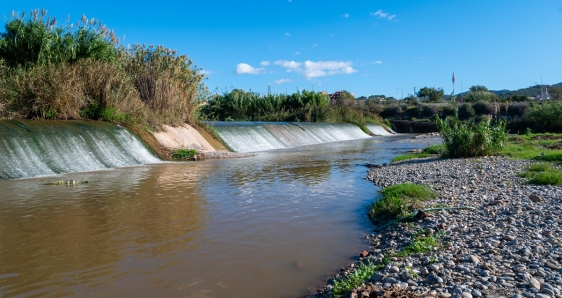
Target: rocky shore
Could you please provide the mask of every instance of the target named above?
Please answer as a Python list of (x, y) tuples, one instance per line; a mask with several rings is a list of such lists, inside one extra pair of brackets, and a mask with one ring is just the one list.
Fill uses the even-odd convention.
[[(427, 185), (439, 194), (434, 200), (423, 202), (424, 207), (473, 207), (465, 210), (442, 210), (435, 212), (427, 212), (427, 217), (413, 222), (396, 224), (375, 232), (367, 237), (372, 246), (361, 254), (361, 260), (379, 264), (384, 263), (384, 258), (406, 247), (418, 234), (431, 235), (440, 240), (431, 253), (418, 253), (403, 257), (392, 257), (390, 262), (381, 270), (374, 273), (365, 285), (351, 292), (348, 297), (379, 297), (384, 292), (397, 294), (388, 297), (562, 297), (562, 250), (561, 246), (562, 226), (562, 187), (529, 185), (517, 175), (525, 170), (534, 161), (524, 160), (511, 160), (501, 157), (443, 160), (435, 158), (409, 160), (371, 169), (367, 178), (380, 187), (407, 182)], [(356, 269), (356, 264), (351, 265), (336, 276), (340, 278)], [(327, 285), (322, 292), (328, 295), (331, 286)]]

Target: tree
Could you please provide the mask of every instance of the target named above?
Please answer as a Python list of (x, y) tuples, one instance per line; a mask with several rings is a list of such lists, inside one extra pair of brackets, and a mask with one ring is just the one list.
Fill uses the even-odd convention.
[(464, 96), (463, 97), (463, 101), (468, 102), (490, 101), (496, 101), (500, 98), (494, 93), (490, 93), (487, 87), (479, 85), (474, 85), (469, 88), (469, 93), (468, 93)]
[(474, 93), (481, 92), (489, 92), (488, 88), (484, 86), (480, 85), (474, 85), (469, 88), (469, 91)]
[(347, 91), (343, 90), (335, 100), (335, 105), (338, 106), (352, 107), (355, 106), (356, 101), (355, 100), (354, 95)]
[(443, 98), (444, 92), (442, 88), (437, 89), (433, 87), (429, 88), (427, 87), (423, 87), (417, 92), (417, 96), (421, 98), (425, 98), (427, 101), (432, 102), (444, 102)]
[(562, 87), (556, 86), (552, 86), (549, 91), (549, 93), (551, 97), (552, 100), (562, 100)]

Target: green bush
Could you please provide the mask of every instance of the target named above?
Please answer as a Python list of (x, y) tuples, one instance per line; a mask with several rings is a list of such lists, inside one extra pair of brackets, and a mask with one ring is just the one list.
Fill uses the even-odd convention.
[(176, 160), (193, 160), (197, 153), (198, 152), (194, 149), (177, 149), (172, 152), (171, 157)]
[(495, 154), (503, 149), (508, 136), (505, 130), (507, 124), (502, 120), (492, 120), (486, 119), (477, 123), (472, 120), (465, 122), (460, 121), (457, 116), (443, 120), (438, 122), (438, 128), (443, 137), (445, 148), (444, 157), (456, 158), (459, 157), (470, 157), (483, 156)]
[(558, 101), (554, 101), (550, 102), (546, 102), (539, 105), (535, 105), (529, 109), (527, 113), (523, 116), (523, 122), (524, 122), (535, 131), (540, 132), (562, 132), (562, 102)]
[(428, 188), (427, 186), (409, 183), (403, 183), (387, 187), (381, 190), (381, 198), (373, 203), (369, 212), (369, 216), (374, 223), (380, 223), (384, 221), (398, 217), (406, 216), (416, 208), (418, 208), (421, 201), (430, 199), (434, 197), (435, 193)]
[(81, 118), (98, 119), (125, 124), (143, 124), (155, 127), (162, 124), (179, 125), (186, 122), (195, 125), (195, 112), (207, 90), (202, 82), (203, 76), (190, 59), (173, 51), (160, 46), (134, 45), (128, 48), (118, 47), (118, 40), (112, 32), (95, 19), (88, 20), (85, 15), (75, 28), (69, 24), (57, 25), (56, 19), (46, 18), (46, 11), (33, 10), (27, 20), (22, 16), (12, 16), (12, 20), (6, 23), (6, 32), (0, 33), (0, 118), (53, 119), (77, 119)]

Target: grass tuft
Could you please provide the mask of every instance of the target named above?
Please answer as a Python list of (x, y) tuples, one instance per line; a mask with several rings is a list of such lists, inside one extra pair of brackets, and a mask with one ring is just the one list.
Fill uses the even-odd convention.
[(409, 183), (403, 183), (387, 187), (381, 190), (381, 196), (380, 200), (374, 202), (370, 208), (369, 215), (372, 221), (376, 224), (399, 217), (403, 217), (408, 215), (418, 207), (420, 202), (433, 198), (436, 194), (427, 187), (427, 186)]
[(171, 155), (172, 159), (177, 160), (194, 160), (197, 153), (198, 152), (194, 149), (176, 149), (178, 150), (173, 151)]
[(444, 151), (445, 147), (445, 145), (441, 144), (439, 145), (435, 145), (427, 147), (420, 153), (411, 153), (397, 156), (392, 159), (391, 162), (398, 162), (404, 160), (429, 157), (437, 155), (441, 155)]
[(359, 286), (362, 283), (373, 275), (375, 271), (382, 269), (383, 265), (376, 265), (372, 263), (366, 263), (362, 262), (352, 273), (347, 276), (343, 278), (338, 280), (334, 280), (334, 285), (331, 294), (332, 296), (336, 296), (344, 294)]

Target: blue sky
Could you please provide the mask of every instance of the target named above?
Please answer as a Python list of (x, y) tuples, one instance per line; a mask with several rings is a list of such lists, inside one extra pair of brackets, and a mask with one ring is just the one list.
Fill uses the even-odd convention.
[(297, 0), (260, 0), (237, 1), (231, 0), (173, 1), (37, 1), (20, 0), (0, 2), (0, 20), (2, 27), (9, 18), (11, 11), (21, 12), (36, 8), (46, 8), (51, 16), (64, 20), (70, 15), (72, 21), (78, 21), (82, 15), (99, 19), (119, 36), (123, 45), (139, 43), (164, 45), (190, 57), (206, 74), (209, 90), (218, 92), (238, 88), (266, 93), (270, 84), (273, 92), (294, 92), (299, 89), (329, 91), (347, 90), (358, 96), (380, 94), (401, 98), (424, 86), (442, 87), (448, 95), (454, 90), (451, 80), (453, 72), (456, 76), (455, 93), (466, 91), (471, 85), (484, 85), (493, 90), (524, 88), (541, 82), (551, 84), (562, 82), (562, 0), (427, 1)]

